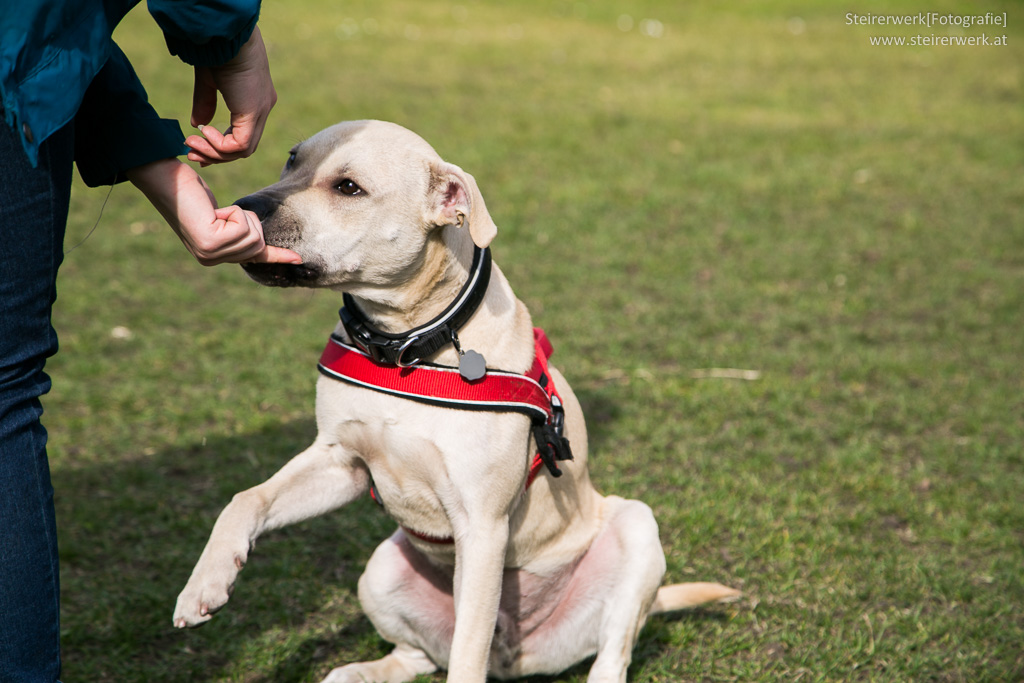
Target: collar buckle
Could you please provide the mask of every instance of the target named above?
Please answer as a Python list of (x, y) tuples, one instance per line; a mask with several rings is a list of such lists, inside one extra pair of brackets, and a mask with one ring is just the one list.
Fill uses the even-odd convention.
[(484, 298), (490, 278), (491, 260), (489, 249), (476, 247), (469, 277), (458, 296), (441, 315), (424, 325), (400, 334), (386, 333), (375, 328), (348, 293), (344, 294), (344, 306), (340, 311), (341, 321), (350, 339), (378, 364), (396, 365), (403, 368), (415, 366), (447, 344), (457, 339), (456, 333), (473, 315)]
[(409, 338), (401, 345), (393, 362), (398, 366), (403, 368), (413, 366), (421, 362), (422, 358), (417, 357), (417, 358), (410, 360), (405, 360), (404, 357), (409, 348), (420, 340), (420, 336), (417, 335)]

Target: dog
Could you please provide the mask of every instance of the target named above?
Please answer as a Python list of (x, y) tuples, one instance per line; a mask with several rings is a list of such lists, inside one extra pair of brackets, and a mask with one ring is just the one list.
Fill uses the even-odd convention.
[[(535, 332), (529, 313), (488, 253), (497, 230), (472, 175), (443, 160), (424, 139), (394, 123), (356, 120), (331, 126), (293, 148), (278, 182), (236, 202), (262, 220), (267, 243), (298, 251), (304, 264), (246, 264), (246, 274), (262, 285), (328, 288), (345, 294), (345, 310), (322, 357), (316, 397), (317, 438), (266, 482), (235, 495), (214, 524), (211, 536), (176, 604), (172, 622), (179, 628), (199, 626), (225, 605), (256, 538), (263, 532), (328, 513), (370, 492), (400, 527), (374, 551), (357, 586), (362, 608), (381, 636), (396, 647), (384, 658), (333, 669), (323, 683), (401, 682), (444, 668), (449, 682), (483, 683), (488, 675), (503, 679), (558, 673), (596, 654), (588, 682), (625, 682), (635, 640), (649, 615), (737, 597), (740, 592), (714, 582), (662, 586), (666, 564), (653, 511), (640, 501), (600, 495), (589, 480), (584, 415), (564, 376), (547, 361), (543, 335)], [(331, 350), (395, 378), (417, 373), (445, 373), (458, 392), (502, 377), (519, 387), (546, 384), (546, 420), (521, 409), (473, 409), (389, 392), (328, 369)]]

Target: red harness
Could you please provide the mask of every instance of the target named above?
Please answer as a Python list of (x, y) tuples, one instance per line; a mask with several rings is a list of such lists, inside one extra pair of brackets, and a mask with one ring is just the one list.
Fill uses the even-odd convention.
[[(533, 424), (533, 434), (539, 450), (532, 460), (525, 486), (530, 486), (543, 466), (547, 466), (552, 476), (559, 477), (562, 473), (556, 462), (572, 458), (568, 442), (562, 434), (564, 414), (560, 397), (548, 370), (548, 360), (554, 350), (542, 329), (534, 328), (535, 356), (531, 369), (525, 374), (488, 369), (483, 378), (468, 382), (456, 368), (429, 364), (419, 364), (405, 367), (377, 362), (366, 353), (332, 333), (317, 368), (326, 376), (377, 391), (419, 402), (459, 409), (522, 413), (530, 417)], [(427, 541), (451, 543), (451, 539), (439, 539), (406, 529), (406, 531)]]

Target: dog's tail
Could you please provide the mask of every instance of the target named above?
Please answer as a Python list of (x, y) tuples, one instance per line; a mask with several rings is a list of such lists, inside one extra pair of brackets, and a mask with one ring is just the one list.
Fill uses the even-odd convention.
[(698, 582), (662, 586), (658, 591), (651, 609), (651, 614), (676, 611), (712, 602), (730, 602), (738, 599), (742, 594), (741, 592), (717, 583)]

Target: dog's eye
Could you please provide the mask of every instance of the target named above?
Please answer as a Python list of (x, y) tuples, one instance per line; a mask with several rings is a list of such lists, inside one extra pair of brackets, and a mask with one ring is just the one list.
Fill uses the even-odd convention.
[(292, 151), (294, 152), (290, 152), (289, 156), (286, 163), (285, 168), (286, 170), (292, 167), (296, 159), (296, 152)]
[(363, 193), (363, 191), (356, 183), (349, 179), (344, 179), (335, 185), (335, 189), (341, 193), (348, 196), (355, 196)]

